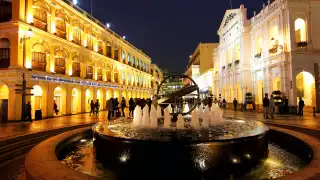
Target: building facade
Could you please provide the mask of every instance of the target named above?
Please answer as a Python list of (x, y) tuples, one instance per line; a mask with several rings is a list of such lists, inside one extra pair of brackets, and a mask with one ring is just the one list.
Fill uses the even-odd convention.
[[(215, 54), (215, 50), (218, 46), (218, 44), (216, 43), (200, 43), (193, 53), (189, 58), (189, 61), (187, 69), (188, 70), (184, 73), (190, 77), (192, 77), (198, 85), (203, 98), (208, 95), (213, 94), (213, 83), (214, 85), (213, 76), (216, 73), (215, 68), (215, 63), (214, 58)], [(191, 83), (187, 81), (183, 83), (186, 84)]]
[(250, 92), (254, 94), (256, 104), (261, 105), (263, 97), (265, 93), (271, 94), (275, 91), (281, 91), (282, 96), (286, 96), (289, 101), (289, 105), (296, 107), (299, 97), (302, 97), (307, 107), (319, 107), (319, 80), (320, 46), (320, 39), (317, 33), (320, 29), (320, 22), (315, 18), (319, 16), (320, 2), (315, 0), (293, 1), (295, 0), (275, 0), (267, 2), (259, 13), (254, 15), (251, 19), (247, 18), (246, 10), (243, 5), (238, 9), (227, 10), (218, 33), (220, 37), (220, 46), (215, 50), (219, 52), (218, 58), (220, 63), (219, 74), (219, 78), (215, 79), (220, 83), (216, 93), (227, 99), (230, 102), (233, 98), (237, 98), (239, 102), (243, 102), (245, 93)]
[(151, 64), (150, 75), (151, 73), (152, 77), (150, 84), (151, 84), (152, 92), (151, 94), (154, 95), (158, 94), (157, 93), (158, 88), (163, 79), (163, 77), (162, 70), (155, 64)]
[(41, 110), (43, 117), (54, 117), (53, 104), (55, 100), (59, 110), (59, 115), (66, 115), (89, 112), (90, 108), (89, 101), (100, 99), (101, 109), (106, 109), (106, 100), (112, 97), (120, 99), (125, 96), (126, 100), (130, 98), (149, 98), (152, 92), (151, 83), (152, 76), (150, 72), (152, 59), (114, 32), (86, 13), (66, 0), (13, 0), (11, 1), (0, 1), (0, 50), (0, 98), (3, 111), (0, 119), (20, 120), (21, 111), (22, 93), (15, 93), (15, 89), (20, 89), (15, 85), (22, 84), (23, 75), (29, 87), (34, 89), (27, 90), (27, 94), (34, 94), (26, 97), (26, 102), (30, 101), (32, 106), (32, 116), (36, 110)]

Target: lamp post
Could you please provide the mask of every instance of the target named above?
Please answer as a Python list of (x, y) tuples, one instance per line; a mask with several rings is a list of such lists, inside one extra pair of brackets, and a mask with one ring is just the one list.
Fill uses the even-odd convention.
[[(22, 95), (21, 117), (21, 121), (24, 121), (25, 119), (25, 112), (24, 114), (25, 108), (25, 98), (27, 94), (25, 92), (27, 88), (26, 85), (25, 74), (23, 70), (22, 77), (22, 85), (17, 85), (15, 86), (20, 86), (22, 87), (21, 91)], [(26, 54), (26, 45), (25, 45), (27, 40), (31, 39), (31, 38), (33, 34), (32, 29), (31, 31), (31, 27), (24, 36), (20, 39), (20, 43), (24, 44), (23, 45), (23, 68), (25, 68)], [(30, 89), (29, 87), (28, 89)]]

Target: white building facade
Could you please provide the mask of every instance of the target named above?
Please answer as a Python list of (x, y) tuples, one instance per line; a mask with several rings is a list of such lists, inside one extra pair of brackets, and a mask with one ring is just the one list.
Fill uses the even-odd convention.
[(262, 104), (263, 95), (266, 93), (270, 94), (274, 91), (281, 91), (282, 95), (287, 97), (291, 106), (297, 105), (298, 98), (302, 97), (307, 107), (319, 107), (319, 75), (320, 53), (320, 35), (316, 32), (320, 32), (320, 22), (317, 18), (320, 14), (320, 2), (315, 0), (276, 0), (269, 1), (259, 13), (254, 15), (251, 19), (247, 19), (246, 10), (242, 4), (239, 9), (227, 10), (218, 33), (220, 37), (220, 46), (216, 49), (219, 53), (219, 79), (215, 78), (219, 83), (218, 93), (230, 102), (233, 98), (237, 98), (242, 103), (246, 92), (251, 92), (254, 96), (255, 102), (258, 106)]

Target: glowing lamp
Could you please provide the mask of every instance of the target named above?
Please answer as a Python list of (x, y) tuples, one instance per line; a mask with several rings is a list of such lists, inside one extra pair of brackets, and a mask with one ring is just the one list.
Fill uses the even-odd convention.
[(32, 14), (28, 14), (27, 19), (27, 23), (31, 24), (32, 22), (33, 24), (33, 15)]
[(72, 76), (72, 69), (69, 69), (69, 76)]
[(106, 23), (106, 27), (109, 28), (111, 27), (111, 24), (110, 23)]
[(78, 4), (78, 1), (77, 0), (73, 0), (73, 4), (76, 5)]
[(123, 36), (124, 41), (126, 38), (126, 36)]
[(27, 69), (31, 69), (31, 62), (32, 61), (28, 60), (26, 62), (26, 67)]

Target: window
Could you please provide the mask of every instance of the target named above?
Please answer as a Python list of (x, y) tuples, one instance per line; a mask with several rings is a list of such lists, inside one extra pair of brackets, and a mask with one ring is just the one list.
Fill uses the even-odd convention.
[(10, 65), (10, 41), (7, 39), (0, 39), (0, 68), (8, 68)]
[(80, 77), (81, 67), (80, 68), (80, 63), (78, 62), (73, 62), (72, 66), (73, 72), (73, 76), (78, 77)]
[(115, 83), (119, 83), (119, 75), (117, 71), (115, 72), (114, 73), (114, 81)]
[(12, 16), (12, 2), (6, 1), (0, 1), (0, 22), (6, 22), (11, 20)]
[(118, 48), (115, 48), (114, 53), (114, 59), (118, 61), (119, 61), (119, 52)]
[(130, 63), (131, 60), (131, 57), (129, 52), (128, 54), (128, 64), (131, 65), (131, 61)]
[(300, 18), (298, 18), (295, 22), (295, 34), (296, 42), (299, 43), (303, 42), (307, 42), (306, 33), (306, 24), (304, 20)]
[(101, 54), (103, 54), (103, 42), (102, 41), (98, 41), (98, 51), (97, 52)]
[(97, 80), (102, 81), (102, 69), (98, 69), (97, 72)]
[(33, 14), (34, 26), (45, 31), (47, 31), (47, 10), (45, 6), (47, 5), (44, 4), (39, 4), (39, 6), (35, 6)]
[(74, 27), (73, 30), (73, 42), (79, 45), (81, 45), (81, 36), (82, 30), (80, 28), (76, 27)]
[(135, 62), (136, 64), (135, 58), (133, 55), (132, 60), (132, 66), (136, 66), (136, 65)]
[(126, 61), (126, 56), (125, 52), (122, 52), (122, 60), (124, 63), (128, 63)]
[(127, 85), (132, 85), (131, 82), (131, 77), (129, 73), (127, 78), (128, 82)]
[(42, 71), (46, 71), (46, 54), (41, 52), (33, 52), (32, 55), (32, 69)]
[(91, 34), (87, 34), (87, 40), (86, 44), (87, 42), (86, 46), (88, 49), (93, 50), (93, 36)]
[(91, 66), (87, 66), (87, 70), (86, 77), (88, 79), (92, 79), (93, 77), (93, 67)]
[(107, 82), (111, 82), (111, 71), (109, 70), (106, 72)]
[(56, 57), (55, 60), (55, 72), (58, 74), (65, 74), (65, 59), (61, 57)]
[(107, 57), (111, 58), (111, 53), (112, 55), (111, 50), (111, 46), (109, 44), (107, 47)]

